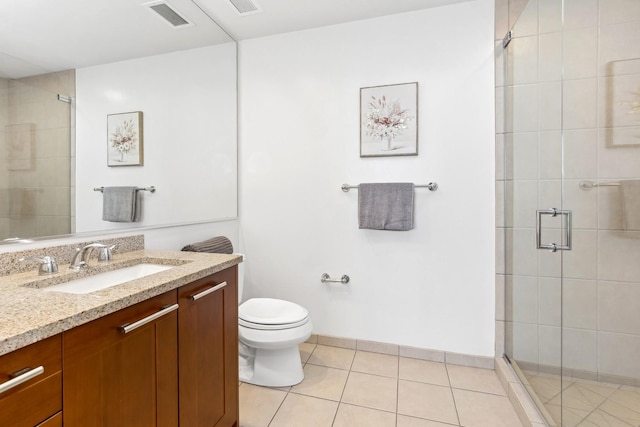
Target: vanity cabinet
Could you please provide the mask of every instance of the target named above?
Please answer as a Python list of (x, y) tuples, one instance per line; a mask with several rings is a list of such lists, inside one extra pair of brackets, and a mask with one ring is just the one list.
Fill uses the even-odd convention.
[(233, 427), (238, 425), (238, 367), (237, 268), (233, 267), (179, 288), (178, 293), (179, 308), (178, 315), (179, 358), (180, 425), (186, 427)]
[(72, 329), (63, 333), (63, 364), (64, 426), (72, 427), (115, 426), (146, 426), (173, 427), (178, 425), (178, 393), (177, 291), (173, 290)]
[[(6, 390), (0, 393), (0, 426), (25, 427), (32, 427), (40, 424), (50, 426), (46, 422), (62, 409), (61, 339), (60, 335), (54, 336), (7, 354), (0, 357), (0, 387)], [(23, 379), (28, 379), (16, 385), (12, 386)]]

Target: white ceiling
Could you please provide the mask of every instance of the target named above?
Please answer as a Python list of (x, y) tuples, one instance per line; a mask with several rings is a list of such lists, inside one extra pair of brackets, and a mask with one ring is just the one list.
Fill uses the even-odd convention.
[(240, 15), (228, 0), (166, 0), (169, 4), (195, 25), (176, 30), (142, 4), (150, 0), (0, 0), (0, 77), (14, 78), (94, 65), (200, 47), (226, 42), (231, 40), (209, 17), (213, 18), (235, 39), (240, 40), (324, 26), (464, 2), (474, 0), (251, 0), (261, 9), (257, 13)]

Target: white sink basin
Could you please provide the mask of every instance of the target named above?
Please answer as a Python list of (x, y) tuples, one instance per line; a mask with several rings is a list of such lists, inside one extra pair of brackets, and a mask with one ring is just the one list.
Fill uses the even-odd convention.
[(167, 270), (173, 267), (169, 265), (162, 265), (156, 264), (144, 263), (127, 267), (77, 279), (44, 288), (41, 290), (78, 294), (86, 294), (137, 279), (160, 272)]

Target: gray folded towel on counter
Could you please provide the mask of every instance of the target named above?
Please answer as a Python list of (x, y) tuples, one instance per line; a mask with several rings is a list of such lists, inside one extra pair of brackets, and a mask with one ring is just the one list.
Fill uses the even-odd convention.
[(223, 236), (218, 236), (196, 243), (194, 243), (184, 246), (181, 250), (183, 251), (200, 252), (214, 253), (229, 254), (233, 254), (233, 246), (231, 242), (227, 237)]
[(103, 220), (113, 222), (137, 222), (140, 216), (140, 208), (138, 205), (138, 194), (137, 187), (114, 187), (103, 187)]
[(358, 211), (359, 229), (366, 229), (405, 231), (413, 229), (414, 191), (414, 183), (361, 183), (358, 187)]

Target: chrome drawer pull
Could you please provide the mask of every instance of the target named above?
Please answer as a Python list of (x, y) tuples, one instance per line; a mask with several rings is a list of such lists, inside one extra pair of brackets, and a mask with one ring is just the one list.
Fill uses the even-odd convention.
[(191, 296), (189, 298), (194, 301), (199, 299), (214, 292), (227, 286), (227, 282), (225, 281), (221, 283)]
[(120, 331), (126, 334), (138, 328), (159, 318), (179, 308), (179, 304), (176, 304), (166, 307), (159, 311), (153, 314), (135, 322), (130, 324), (123, 325), (119, 327)]
[(43, 373), (44, 371), (43, 365), (33, 369), (28, 370), (20, 374), (14, 378), (1, 384), (0, 385), (0, 394), (11, 389)]

